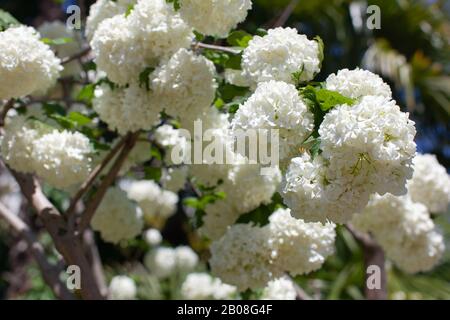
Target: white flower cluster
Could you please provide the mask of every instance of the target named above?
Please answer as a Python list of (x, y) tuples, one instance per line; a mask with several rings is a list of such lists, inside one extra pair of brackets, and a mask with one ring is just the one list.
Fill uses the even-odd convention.
[(114, 300), (132, 300), (136, 298), (137, 292), (137, 288), (134, 280), (126, 276), (115, 276), (111, 281), (109, 287), (109, 299)]
[(355, 215), (352, 221), (353, 225), (361, 231), (371, 233), (383, 248), (388, 258), (392, 260), (397, 266), (406, 272), (413, 273), (430, 270), (438, 263), (445, 249), (444, 240), (441, 234), (436, 231), (434, 224), (430, 217), (426, 207), (422, 204), (413, 202), (408, 196), (394, 196), (390, 194), (382, 196), (376, 195), (372, 197), (368, 205), (360, 215)]
[[(297, 153), (300, 146), (306, 138), (310, 135), (314, 128), (314, 116), (307, 108), (306, 104), (302, 100), (295, 86), (284, 82), (276, 81), (267, 81), (269, 82), (260, 83), (253, 94), (244, 104), (239, 107), (232, 122), (232, 127), (238, 137), (239, 129), (242, 134), (246, 134), (248, 129), (264, 129), (269, 130), (274, 129), (278, 130), (279, 136), (279, 155), (281, 164), (293, 156), (291, 155)], [(272, 142), (270, 140), (270, 130), (267, 134), (268, 145), (268, 150)]]
[(244, 21), (247, 16), (247, 12), (251, 9), (252, 5), (251, 0), (179, 0), (180, 8), (179, 12), (184, 20), (197, 31), (205, 35), (216, 36), (225, 38), (232, 29), (236, 27), (238, 23)]
[(150, 271), (154, 275), (159, 278), (166, 278), (177, 272), (183, 273), (192, 271), (197, 266), (199, 258), (197, 254), (188, 246), (180, 246), (176, 248), (162, 247), (156, 248), (147, 253), (144, 259), (144, 264)]
[(94, 34), (91, 45), (95, 55), (95, 60), (99, 70), (106, 72), (110, 80), (121, 85), (138, 82), (138, 75), (148, 67), (156, 66), (160, 59), (171, 55), (181, 48), (188, 48), (194, 36), (191, 29), (165, 0), (139, 0), (129, 15), (117, 15), (103, 21), (99, 25)]
[(294, 83), (292, 75), (295, 73), (300, 73), (299, 80), (304, 81), (312, 80), (316, 74), (320, 71), (320, 56), (318, 41), (308, 40), (306, 36), (298, 34), (297, 30), (292, 28), (276, 28), (268, 31), (268, 34), (262, 37), (257, 35), (249, 42), (249, 46), (243, 51), (242, 66), (244, 73), (252, 82), (256, 83), (274, 80), (283, 81), (289, 83)]
[(334, 241), (335, 237), (334, 224), (308, 223), (291, 217), (289, 209), (278, 209), (270, 218), (269, 224), (263, 227), (257, 227), (250, 224), (238, 224), (231, 226), (222, 238), (212, 243), (211, 248), (212, 256), (210, 260), (211, 269), (213, 273), (227, 283), (237, 286), (239, 290), (253, 289), (265, 287), (268, 282), (289, 272), (295, 275), (308, 273), (321, 267), (327, 257), (334, 252)]
[(16, 27), (11, 27), (0, 33), (0, 99), (19, 98), (31, 94), (37, 94), (45, 92), (54, 85), (62, 69), (61, 62), (52, 51), (49, 46), (42, 42), (39, 35), (36, 30), (31, 27), (18, 26)]
[(124, 186), (124, 188), (127, 192), (129, 198), (137, 202), (143, 212), (145, 220), (149, 223), (163, 221), (167, 220), (170, 217), (176, 212), (176, 206), (178, 202), (178, 195), (170, 191), (161, 189), (158, 184), (151, 180), (142, 180), (140, 181), (133, 181)]
[(132, 6), (138, 1), (136, 0), (98, 0), (90, 7), (89, 14), (86, 21), (86, 29), (85, 33), (88, 40), (91, 41), (94, 34), (101, 22), (109, 18), (111, 18), (117, 15), (123, 14)]
[[(70, 57), (76, 54), (81, 51), (81, 46), (78, 40), (74, 31), (67, 28), (66, 24), (60, 21), (54, 21), (52, 22), (46, 22), (41, 25), (38, 29), (38, 31), (43, 38), (52, 39), (70, 39), (69, 42), (63, 44), (51, 46), (60, 58)], [(64, 65), (61, 74), (62, 77), (72, 76), (76, 76), (82, 71), (81, 64), (75, 60)]]
[(408, 114), (401, 112), (395, 102), (382, 96), (364, 96), (355, 106), (339, 105), (326, 114), (319, 130), (321, 141), (320, 146), (322, 153), (313, 160), (309, 155), (305, 154), (300, 157), (292, 159), (282, 187), (282, 191), (285, 202), (293, 211), (294, 216), (310, 221), (325, 221), (327, 218), (339, 223), (346, 223), (355, 212), (363, 210), (371, 194), (376, 193), (383, 194), (388, 192), (397, 195), (406, 194), (406, 180), (412, 177), (412, 159), (415, 155), (416, 147), (414, 141), (415, 131), (414, 122), (408, 119)]
[(110, 130), (117, 130), (119, 134), (125, 135), (128, 132), (134, 132), (141, 129), (145, 130), (149, 130), (159, 122), (161, 109), (155, 104), (150, 92), (136, 84), (132, 84), (125, 88), (112, 88), (107, 84), (103, 84), (95, 88), (95, 97), (93, 100), (93, 108), (98, 113), (101, 120), (108, 124)]
[(271, 280), (265, 288), (262, 295), (261, 300), (295, 300), (297, 295), (295, 286), (293, 282), (287, 277), (282, 277), (278, 279)]
[(325, 88), (329, 90), (336, 91), (345, 96), (354, 99), (358, 99), (365, 96), (382, 96), (386, 98), (392, 98), (392, 93), (388, 84), (385, 83), (380, 76), (367, 70), (357, 68), (353, 70), (343, 69), (337, 72), (337, 74), (332, 74), (325, 80)]
[(441, 213), (447, 211), (450, 201), (450, 177), (445, 168), (441, 165), (439, 163), (435, 155), (427, 154), (422, 155), (418, 154), (413, 160), (414, 172), (412, 179), (408, 181), (408, 192), (414, 202), (418, 202), (424, 204), (431, 213)]
[(148, 229), (144, 234), (144, 238), (148, 245), (149, 244), (151, 246), (155, 246), (160, 245), (163, 239), (161, 234), (159, 230), (155, 229)]
[[(159, 146), (165, 149), (166, 153), (164, 159), (167, 164), (173, 164), (173, 157), (172, 153), (174, 152), (176, 156), (180, 159), (185, 163), (190, 163), (191, 155), (191, 149), (190, 142), (187, 137), (183, 135), (183, 132), (171, 126), (171, 125), (166, 124), (157, 128), (154, 134), (154, 139)], [(179, 154), (175, 152), (180, 151)]]
[(21, 172), (30, 173), (35, 173), (51, 185), (58, 188), (64, 189), (80, 183), (84, 181), (92, 170), (92, 155), (94, 151), (89, 139), (81, 133), (65, 131), (49, 130), (43, 126), (37, 121), (28, 119), (24, 116), (16, 116), (9, 119), (5, 127), (5, 133), (1, 145), (2, 155), (6, 163), (14, 169)]
[(193, 300), (205, 300), (209, 299), (220, 300), (231, 299), (237, 292), (237, 288), (223, 283), (220, 279), (212, 277), (209, 273), (190, 273), (186, 278), (181, 287), (181, 294), (184, 299)]
[(142, 213), (139, 207), (129, 199), (124, 191), (116, 187), (110, 187), (106, 193), (100, 205), (95, 213), (91, 222), (91, 225), (94, 230), (99, 231), (103, 240), (113, 243), (118, 243), (123, 240), (132, 239), (141, 233), (143, 226)]
[(170, 168), (164, 170), (161, 180), (161, 183), (164, 189), (171, 191), (175, 193), (183, 189), (186, 183), (188, 176), (188, 167), (184, 166), (180, 167)]

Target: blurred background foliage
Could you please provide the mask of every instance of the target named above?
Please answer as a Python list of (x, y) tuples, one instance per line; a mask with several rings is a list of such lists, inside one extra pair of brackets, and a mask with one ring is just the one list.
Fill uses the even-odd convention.
[[(404, 110), (409, 111), (417, 126), (417, 143), (420, 152), (434, 153), (446, 167), (450, 167), (450, 1), (433, 0), (254, 0), (254, 7), (245, 23), (239, 27), (253, 33), (260, 27), (267, 29), (280, 25), (294, 27), (311, 38), (319, 34), (325, 44), (325, 60), (319, 80), (340, 69), (360, 67), (369, 69), (381, 75), (393, 88), (394, 97)], [(345, 228), (339, 228), (336, 245), (337, 253), (327, 261), (322, 269), (307, 276), (297, 277), (296, 281), (312, 298), (331, 299), (362, 299), (364, 281), (362, 251), (359, 245)], [(388, 263), (388, 281), (389, 297), (393, 299), (450, 299), (450, 256), (448, 252), (440, 265), (431, 272), (414, 275), (407, 275)], [(14, 298), (37, 299), (53, 299), (52, 293), (45, 286), (36, 267), (30, 261), (18, 271), (14, 267), (20, 257), (14, 256), (15, 240), (5, 235), (0, 227), (0, 298), (9, 296), (8, 291), (18, 272), (26, 273), (28, 282), (19, 287)], [(110, 275), (119, 271), (131, 273), (140, 285), (140, 296), (144, 298), (160, 298), (155, 287), (164, 285), (164, 298), (176, 298), (177, 279), (161, 284), (154, 279), (143, 277), (138, 269), (130, 270), (125, 261), (142, 256), (148, 248), (142, 238), (117, 248), (100, 242), (100, 252)], [(71, 4), (77, 4), (77, 0), (0, 0), (0, 7), (10, 12), (23, 23), (37, 26), (43, 21), (64, 19), (64, 8)], [(165, 237), (173, 246), (189, 242), (204, 258), (208, 255), (205, 244), (188, 231), (187, 222), (181, 211), (169, 221), (164, 232)], [(367, 29), (367, 22), (373, 12), (367, 14), (367, 8), (372, 5), (380, 7), (381, 29)], [(448, 249), (450, 245), (450, 220), (448, 212), (435, 220), (445, 235)], [(93, 1), (83, 1), (82, 9), (85, 14)]]

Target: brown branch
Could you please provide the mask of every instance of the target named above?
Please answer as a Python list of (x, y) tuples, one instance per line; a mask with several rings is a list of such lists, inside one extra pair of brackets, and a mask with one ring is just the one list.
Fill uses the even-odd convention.
[(42, 221), (46, 229), (49, 233), (53, 241), (56, 248), (61, 254), (68, 265), (77, 265), (81, 270), (82, 276), (80, 293), (83, 299), (101, 299), (105, 298), (101, 294), (97, 285), (90, 266), (83, 249), (81, 239), (68, 231), (67, 224), (65, 220), (58, 211), (43, 193), (40, 185), (36, 178), (30, 175), (18, 173), (11, 170), (19, 185), (24, 196), (36, 211), (38, 216)]
[(4, 126), (5, 122), (5, 119), (9, 110), (11, 110), (14, 106), (14, 99), (10, 99), (3, 107), (0, 113), (0, 126)]
[(50, 287), (57, 298), (65, 300), (75, 299), (73, 295), (62, 282), (59, 277), (59, 271), (57, 267), (50, 264), (46, 257), (44, 248), (38, 240), (36, 236), (25, 222), (21, 220), (18, 216), (11, 212), (7, 207), (0, 203), (0, 215), (14, 230), (17, 234), (25, 240), (28, 245), (28, 249), (36, 261), (41, 271), (42, 276), (47, 285)]
[[(365, 284), (364, 288), (365, 296), (367, 300), (387, 300), (387, 277), (385, 267), (385, 258), (383, 249), (379, 245), (376, 241), (371, 238), (369, 234), (362, 233), (357, 230), (350, 224), (346, 224), (347, 230), (352, 234), (355, 239), (359, 241), (362, 247), (364, 256), (364, 262)], [(380, 270), (381, 281), (381, 285), (380, 289), (369, 289), (367, 285), (368, 277), (371, 276), (367, 273), (368, 267), (373, 265), (377, 266)]]
[(221, 46), (217, 45), (207, 44), (199, 42), (193, 44), (194, 49), (202, 48), (207, 49), (226, 52), (234, 54), (238, 54), (242, 51), (241, 50), (235, 49), (228, 47)]
[(273, 28), (280, 27), (284, 26), (294, 11), (298, 4), (299, 4), (300, 0), (292, 0), (285, 9), (280, 16), (273, 25)]
[(64, 65), (69, 63), (75, 60), (81, 59), (83, 57), (88, 54), (91, 50), (90, 46), (77, 53), (71, 56), (63, 58), (61, 61), (61, 64)]
[(108, 295), (108, 290), (103, 270), (103, 267), (100, 255), (98, 249), (97, 244), (96, 246), (93, 230), (87, 229), (84, 233), (84, 243), (86, 247), (87, 256), (92, 266), (92, 271), (94, 275), (96, 281), (102, 295), (105, 297)]
[(81, 186), (78, 191), (72, 199), (70, 205), (65, 214), (68, 218), (69, 222), (69, 230), (74, 230), (75, 223), (76, 217), (76, 208), (78, 204), (81, 199), (93, 185), (98, 177), (104, 169), (116, 155), (126, 142), (126, 137), (122, 138), (118, 144), (113, 148), (103, 160), (101, 164), (96, 167), (87, 179)]
[(113, 165), (102, 181), (97, 191), (88, 203), (84, 212), (81, 218), (79, 229), (80, 234), (87, 228), (95, 212), (100, 204), (106, 193), (108, 189), (113, 183), (117, 176), (122, 166), (135, 144), (139, 136), (139, 132), (134, 133), (129, 133), (126, 137), (126, 141), (121, 151), (118, 156)]

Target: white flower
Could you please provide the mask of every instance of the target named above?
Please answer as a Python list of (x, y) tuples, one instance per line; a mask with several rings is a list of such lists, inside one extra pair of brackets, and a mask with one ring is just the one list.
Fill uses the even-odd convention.
[(144, 238), (149, 245), (151, 246), (155, 246), (160, 245), (163, 239), (161, 234), (159, 230), (155, 229), (150, 229), (144, 232)]
[(194, 120), (196, 116), (200, 115), (207, 111), (213, 102), (215, 97), (216, 83), (214, 78), (216, 72), (213, 63), (202, 56), (197, 55), (191, 51), (184, 49), (179, 49), (170, 59), (155, 70), (150, 76), (150, 83), (151, 90), (154, 94), (154, 98), (160, 107), (160, 109), (164, 109), (168, 114), (174, 117), (178, 117), (184, 121), (190, 119)]
[(388, 84), (386, 84), (380, 76), (369, 71), (357, 68), (353, 70), (343, 69), (338, 71), (337, 74), (332, 74), (326, 79), (325, 86), (326, 89), (338, 92), (344, 96), (355, 99), (361, 98), (365, 96), (382, 96), (386, 98), (392, 98), (392, 93)]
[(249, 87), (253, 85), (249, 82), (249, 81), (245, 75), (242, 70), (226, 69), (225, 68), (224, 75), (225, 81), (233, 85), (241, 87)]
[[(68, 42), (60, 45), (51, 45), (52, 48), (57, 54), (60, 58), (70, 57), (80, 52), (81, 46), (74, 31), (67, 28), (66, 24), (60, 21), (54, 21), (52, 22), (44, 22), (38, 29), (38, 31), (43, 38), (54, 39), (65, 38), (72, 39)], [(64, 65), (61, 74), (62, 77), (72, 76), (76, 76), (82, 71), (81, 64), (75, 60)]]
[(294, 283), (290, 279), (286, 277), (281, 278), (270, 281), (264, 290), (262, 295), (261, 300), (295, 300), (297, 295)]
[(130, 278), (126, 276), (115, 276), (111, 281), (109, 287), (109, 298), (112, 300), (132, 300), (136, 298), (137, 292), (137, 288), (135, 282)]
[(317, 42), (308, 40), (306, 36), (298, 34), (297, 30), (292, 28), (276, 28), (268, 31), (268, 33), (265, 37), (256, 36), (249, 42), (249, 46), (243, 51), (242, 67), (246, 76), (255, 83), (273, 80), (284, 81), (284, 82), (293, 83), (292, 73), (301, 72), (299, 80), (304, 81), (312, 80), (315, 74), (320, 71), (319, 46)]
[(118, 243), (122, 240), (127, 240), (136, 237), (141, 231), (143, 227), (142, 213), (135, 203), (129, 200), (125, 192), (118, 188), (113, 187), (109, 188), (94, 216), (91, 223), (93, 229), (100, 232), (101, 236), (105, 241), (113, 243)]
[(440, 165), (435, 155), (428, 154), (422, 155), (418, 154), (413, 160), (414, 172), (412, 179), (408, 181), (408, 191), (413, 201), (422, 203), (433, 213), (440, 213), (446, 211), (450, 202), (450, 178), (444, 166)]
[(182, 285), (181, 290), (182, 298), (190, 300), (197, 300), (216, 299), (218, 300), (229, 299), (236, 294), (236, 287), (232, 286), (222, 283), (220, 279), (212, 277), (212, 276), (206, 273), (190, 273), (186, 278)]
[(272, 278), (282, 275), (280, 273), (274, 274), (270, 264), (270, 250), (267, 241), (267, 230), (247, 224), (237, 224), (230, 227), (224, 236), (218, 240), (213, 242), (211, 246), (211, 257), (209, 261), (211, 268), (212, 274), (218, 277), (223, 281), (237, 287), (240, 292), (249, 289), (263, 288)]
[(326, 258), (334, 253), (335, 230), (335, 225), (332, 223), (323, 224), (319, 222), (315, 223), (307, 223), (300, 219), (296, 219), (291, 216), (289, 209), (278, 209), (273, 213), (269, 219), (269, 243), (272, 251), (270, 256), (273, 260), (273, 264), (295, 276), (309, 273), (320, 268), (324, 263)]
[(37, 175), (53, 186), (59, 188), (67, 188), (75, 185), (84, 182), (92, 170), (92, 155), (94, 151), (89, 139), (79, 132), (59, 131), (55, 130), (52, 132), (44, 135), (33, 141), (32, 153), (31, 154), (34, 169)]
[(251, 0), (179, 0), (180, 8), (179, 12), (184, 20), (197, 31), (205, 35), (216, 36), (225, 38), (232, 29), (236, 27), (238, 23), (244, 21), (247, 16), (247, 12), (251, 9), (252, 5)]
[(184, 166), (183, 167), (169, 168), (164, 171), (161, 180), (162, 185), (165, 189), (176, 193), (184, 188), (187, 180), (188, 172), (188, 167)]
[(362, 213), (354, 216), (352, 223), (356, 228), (364, 232), (369, 232), (374, 236), (376, 240), (383, 248), (388, 258), (392, 260), (399, 268), (409, 273), (413, 273), (430, 270), (438, 263), (445, 249), (443, 238), (435, 229), (435, 226), (429, 215), (426, 207), (419, 203), (415, 203), (407, 196), (398, 197), (390, 194), (382, 196), (376, 195), (372, 197), (369, 203)]
[(133, 181), (125, 188), (129, 198), (137, 202), (143, 211), (146, 221), (161, 220), (165, 221), (167, 219), (175, 213), (178, 200), (178, 196), (173, 192), (161, 189), (154, 181), (148, 180), (142, 180), (140, 181)]
[(0, 99), (19, 98), (31, 94), (36, 94), (45, 92), (55, 84), (62, 68), (60, 61), (51, 50), (50, 47), (42, 42), (38, 33), (32, 27), (20, 26), (15, 27), (11, 27), (0, 33)]
[(134, 132), (140, 130), (149, 130), (159, 122), (161, 109), (156, 106), (150, 92), (136, 84), (132, 84), (125, 88), (116, 88), (112, 89), (108, 84), (103, 84), (96, 88), (93, 103), (94, 110), (99, 114), (101, 120), (107, 123), (111, 130), (117, 130), (119, 134), (125, 135), (128, 132)]
[(159, 278), (165, 278), (169, 276), (176, 271), (177, 265), (177, 255), (175, 250), (171, 248), (165, 247), (159, 247), (155, 249), (146, 254), (144, 258), (144, 262), (145, 266), (149, 269), (152, 274)]
[(35, 121), (29, 120), (24, 116), (14, 116), (14, 117), (6, 119), (4, 134), (1, 140), (1, 153), (5, 163), (15, 170), (26, 173), (32, 173), (34, 170), (32, 158), (33, 144), (36, 139), (42, 134), (37, 128)]
[(271, 130), (278, 130), (279, 138), (279, 146), (274, 146), (279, 149), (280, 162), (286, 161), (293, 154), (297, 153), (300, 146), (306, 138), (310, 135), (314, 128), (314, 117), (300, 97), (298, 92), (294, 85), (278, 81), (271, 81), (260, 83), (254, 93), (244, 104), (239, 107), (232, 122), (233, 129), (237, 135), (236, 130), (240, 130), (242, 134), (246, 134), (247, 130), (258, 129), (267, 129), (268, 150), (273, 142), (270, 140), (271, 134)]
[(199, 260), (198, 256), (190, 247), (186, 246), (180, 246), (175, 249), (177, 264), (178, 271), (179, 270), (184, 272), (188, 272), (193, 270), (197, 265)]
[(136, 0), (119, 0), (115, 1), (109, 0), (97, 0), (90, 8), (86, 23), (86, 36), (89, 41), (91, 40), (96, 30), (101, 22), (109, 18), (111, 18), (117, 15), (126, 13), (129, 8), (137, 2)]

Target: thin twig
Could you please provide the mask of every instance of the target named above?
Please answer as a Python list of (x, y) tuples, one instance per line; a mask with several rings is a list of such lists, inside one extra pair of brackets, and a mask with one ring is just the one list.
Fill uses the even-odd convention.
[(84, 212), (83, 213), (79, 227), (80, 234), (87, 228), (95, 212), (100, 204), (106, 193), (108, 189), (113, 183), (117, 176), (122, 166), (135, 144), (139, 136), (139, 132), (131, 133), (127, 135), (125, 144), (111, 168), (102, 181), (97, 191), (88, 203)]
[(87, 255), (92, 267), (92, 271), (94, 275), (96, 281), (102, 295), (106, 297), (108, 293), (108, 290), (103, 270), (103, 267), (100, 255), (98, 249), (97, 244), (96, 246), (93, 230), (87, 229), (84, 233), (84, 243), (86, 247)]
[(233, 49), (233, 48), (216, 45), (201, 43), (202, 42), (198, 42), (193, 45), (193, 47), (196, 49), (200, 48), (209, 49), (213, 50), (226, 52), (234, 54), (238, 54), (241, 53), (241, 50), (237, 49)]
[(3, 107), (0, 113), (0, 126), (4, 126), (6, 116), (7, 116), (8, 111), (12, 109), (14, 106), (14, 99), (10, 99)]
[(294, 11), (298, 4), (299, 4), (300, 0), (292, 0), (285, 9), (280, 16), (273, 25), (273, 28), (280, 27), (284, 26)]
[(75, 299), (73, 295), (62, 282), (59, 277), (59, 272), (58, 268), (50, 264), (45, 255), (45, 250), (42, 245), (37, 239), (36, 235), (32, 231), (27, 224), (16, 215), (10, 211), (7, 207), (0, 203), (0, 216), (14, 229), (17, 234), (25, 240), (28, 245), (28, 249), (36, 261), (41, 271), (43, 277), (48, 286), (50, 287), (57, 298), (65, 300)]
[(116, 155), (126, 142), (126, 136), (119, 141), (119, 142), (108, 154), (103, 160), (101, 164), (98, 165), (92, 172), (85, 182), (81, 186), (78, 191), (72, 199), (69, 207), (66, 212), (65, 216), (69, 218), (69, 230), (74, 230), (75, 221), (76, 215), (75, 213), (77, 205), (81, 199), (87, 192), (92, 186), (95, 182), (97, 178), (110, 162)]
[(90, 46), (77, 53), (71, 56), (63, 58), (61, 62), (62, 66), (63, 65), (67, 64), (75, 60), (81, 59), (83, 57), (88, 54), (91, 50)]

